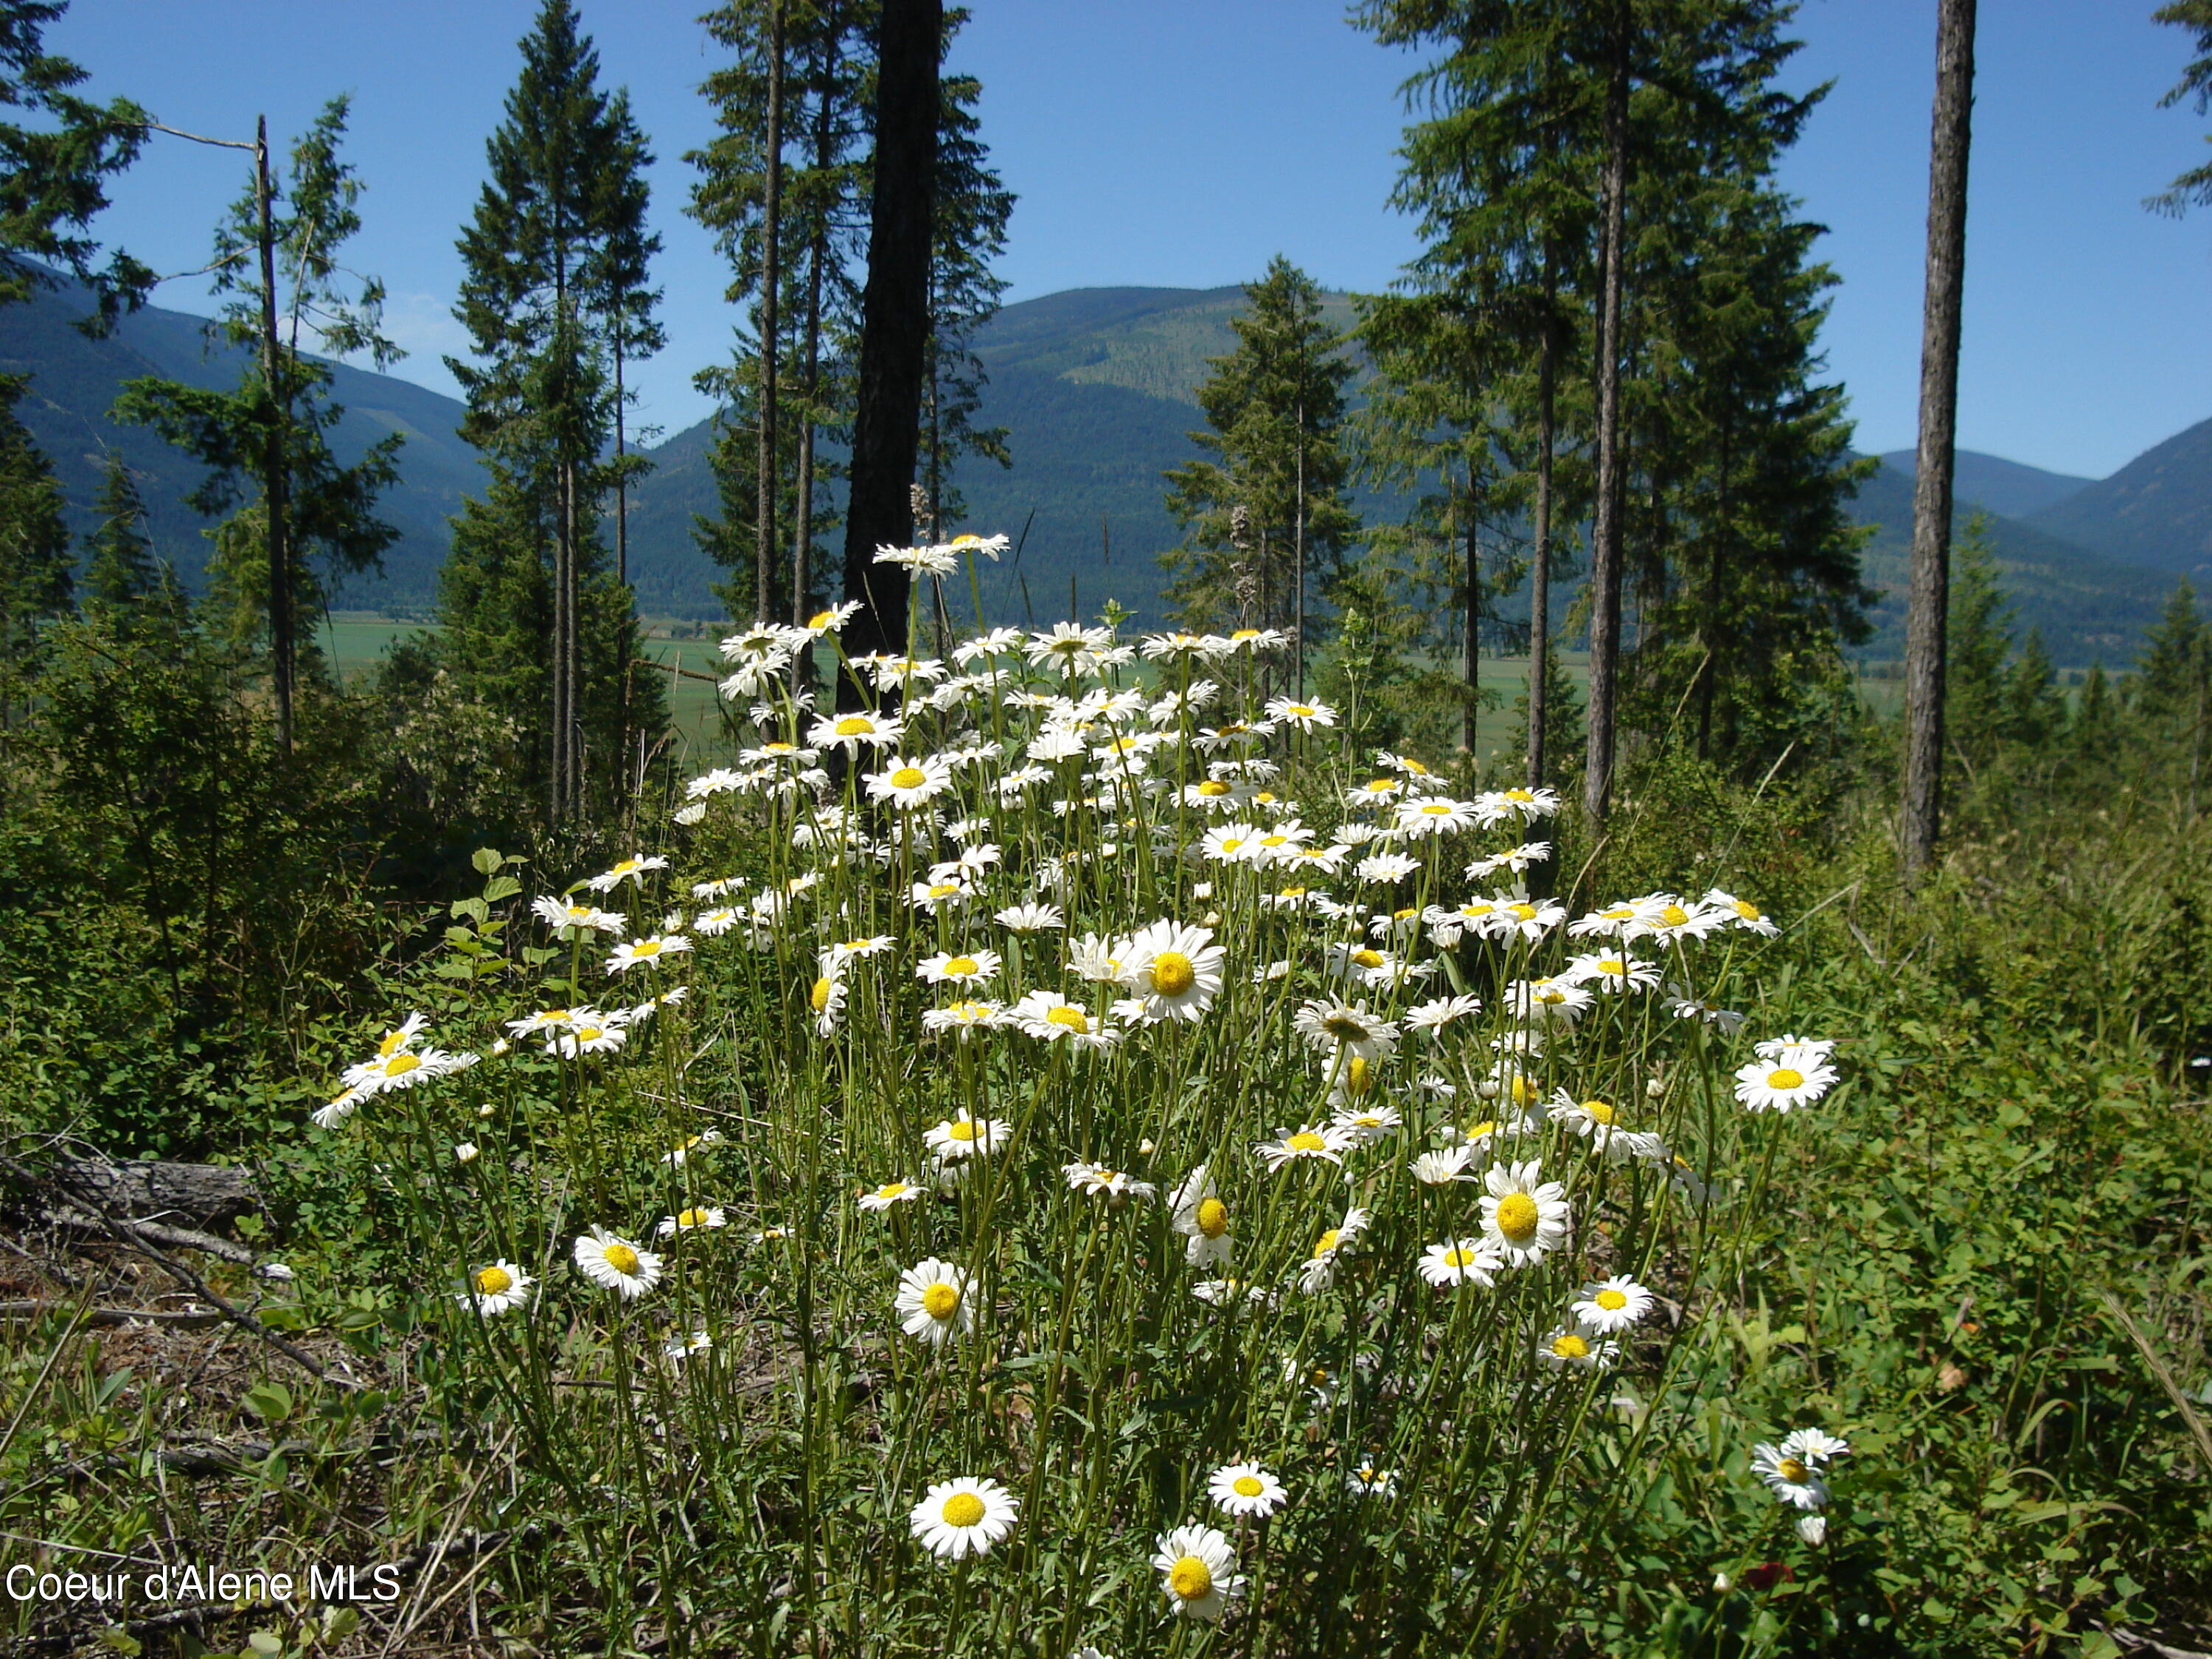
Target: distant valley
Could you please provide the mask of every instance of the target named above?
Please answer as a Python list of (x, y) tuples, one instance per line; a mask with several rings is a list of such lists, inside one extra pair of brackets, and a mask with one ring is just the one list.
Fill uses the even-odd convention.
[[(957, 481), (968, 501), (967, 526), (1024, 537), (1019, 556), (983, 570), (989, 612), (1018, 619), (1095, 611), (1109, 597), (1154, 622), (1164, 580), (1155, 556), (1177, 539), (1162, 502), (1162, 472), (1194, 457), (1190, 432), (1204, 424), (1194, 395), (1211, 359), (1231, 349), (1242, 289), (1074, 289), (1006, 307), (976, 343), (990, 378), (981, 420), (1008, 428), (1014, 466), (964, 464)], [(2212, 576), (2212, 420), (2172, 437), (2104, 481), (2054, 473), (1966, 451), (1957, 458), (1960, 518), (1984, 507), (2003, 580), (2022, 629), (2038, 625), (2062, 664), (2125, 663), (2179, 575)], [(205, 559), (202, 521), (180, 504), (198, 469), (143, 430), (117, 427), (106, 414), (124, 380), (151, 373), (212, 386), (235, 384), (234, 350), (206, 345), (200, 319), (151, 307), (125, 320), (112, 339), (89, 342), (69, 326), (82, 302), (65, 291), (0, 312), (0, 370), (33, 377), (21, 411), (40, 445), (54, 458), (78, 528), (88, 527), (104, 452), (117, 450), (141, 479), (160, 550), (192, 581)], [(380, 580), (352, 583), (338, 599), (349, 608), (417, 609), (431, 601), (446, 544), (445, 520), (483, 479), (474, 453), (454, 434), (461, 406), (407, 381), (339, 366), (335, 394), (349, 410), (334, 441), (347, 459), (389, 431), (404, 434), (404, 483), (386, 500), (386, 514), (401, 532)], [(720, 574), (692, 542), (694, 517), (714, 510), (710, 422), (701, 422), (648, 451), (659, 465), (633, 495), (629, 516), (632, 574), (645, 611), (673, 617), (720, 615), (710, 586)], [(1855, 512), (1875, 530), (1864, 559), (1869, 584), (1885, 590), (1870, 656), (1898, 654), (1911, 514), (1911, 454), (1897, 453), (1861, 490)], [(1394, 498), (1367, 493), (1358, 503), (1371, 519), (1397, 510)], [(1330, 321), (1350, 324), (1349, 297), (1328, 298)]]

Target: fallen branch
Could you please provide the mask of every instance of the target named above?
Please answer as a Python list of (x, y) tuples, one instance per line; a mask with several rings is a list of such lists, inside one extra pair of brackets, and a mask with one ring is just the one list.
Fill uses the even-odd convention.
[(79, 1322), (95, 1327), (115, 1327), (141, 1321), (192, 1327), (222, 1322), (222, 1315), (210, 1310), (180, 1310), (105, 1308), (73, 1310), (63, 1303), (32, 1300), (0, 1303), (0, 1319), (32, 1319), (52, 1313), (74, 1314)]

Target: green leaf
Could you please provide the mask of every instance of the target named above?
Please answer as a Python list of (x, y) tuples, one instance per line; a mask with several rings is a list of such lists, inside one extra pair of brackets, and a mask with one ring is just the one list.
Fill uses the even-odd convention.
[(482, 896), (485, 903), (495, 903), (517, 895), (524, 890), (522, 883), (513, 877), (499, 876), (488, 882)]
[(474, 867), (478, 872), (488, 877), (495, 874), (506, 860), (503, 855), (495, 849), (487, 848), (478, 849), (473, 854), (471, 861)]
[(274, 1382), (264, 1382), (247, 1390), (240, 1402), (243, 1408), (270, 1424), (281, 1422), (290, 1414), (294, 1403), (293, 1395), (286, 1386)]

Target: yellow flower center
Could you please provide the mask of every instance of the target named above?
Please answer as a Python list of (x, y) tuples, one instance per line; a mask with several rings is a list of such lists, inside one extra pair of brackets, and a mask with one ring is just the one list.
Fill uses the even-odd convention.
[(1528, 1193), (1510, 1192), (1500, 1199), (1496, 1210), (1496, 1224), (1500, 1233), (1515, 1244), (1524, 1245), (1536, 1235), (1539, 1227), (1540, 1213), (1536, 1201)]
[(1628, 1298), (1621, 1291), (1607, 1288), (1598, 1291), (1593, 1299), (1597, 1306), (1608, 1311), (1618, 1311), (1626, 1306)]
[(1197, 786), (1197, 793), (1203, 797), (1216, 798), (1231, 793), (1231, 787), (1227, 782), (1218, 780), (1208, 780)]
[(1588, 1357), (1590, 1352), (1589, 1343), (1578, 1334), (1566, 1333), (1555, 1337), (1551, 1346), (1553, 1353), (1563, 1358), (1577, 1359)]
[(1620, 958), (1604, 958), (1599, 962), (1598, 966), (1601, 971), (1609, 975), (1622, 975), (1626, 971), (1625, 965)]
[(1350, 960), (1360, 968), (1371, 969), (1382, 966), (1386, 959), (1382, 953), (1371, 948), (1363, 948), (1352, 953)]
[(1394, 793), (1399, 787), (1397, 781), (1390, 778), (1378, 778), (1370, 781), (1364, 787), (1366, 792), (1376, 793)]
[(1762, 918), (1763, 914), (1757, 906), (1746, 901), (1737, 900), (1733, 902), (1733, 908), (1741, 918), (1747, 921), (1755, 921)]
[(1538, 914), (1537, 907), (1526, 902), (1519, 902), (1510, 905), (1506, 908), (1521, 921), (1526, 922), (1534, 921)]
[(1359, 1042), (1368, 1039), (1370, 1033), (1364, 1024), (1350, 1016), (1339, 1014), (1328, 1017), (1322, 1022), (1323, 1030), (1340, 1042)]
[(1487, 1120), (1469, 1126), (1464, 1130), (1465, 1138), (1471, 1141), (1480, 1139), (1493, 1134), (1498, 1127), (1495, 1120)]
[(580, 1043), (596, 1042), (604, 1036), (604, 1029), (595, 1026), (584, 1026), (578, 1029), (575, 1033), (576, 1041)]
[(1260, 630), (1249, 628), (1235, 629), (1231, 637), (1234, 641), (1246, 641), (1259, 637)]
[(1580, 1103), (1582, 1111), (1595, 1121), (1610, 1125), (1616, 1121), (1616, 1112), (1609, 1104), (1601, 1100), (1587, 1100)]
[(1539, 1088), (1533, 1080), (1524, 1076), (1517, 1076), (1512, 1080), (1511, 1095), (1516, 1104), (1526, 1105), (1532, 1104), (1539, 1097)]
[(951, 958), (945, 963), (944, 971), (950, 975), (959, 976), (973, 975), (979, 972), (979, 964), (974, 957), (963, 956)]
[(1400, 908), (1393, 912), (1393, 921), (1400, 922), (1410, 921), (1419, 914), (1417, 908), (1409, 906)]
[(640, 941), (633, 945), (633, 957), (649, 957), (658, 955), (663, 948), (661, 942), (656, 939)]
[(985, 1506), (981, 1498), (970, 1492), (958, 1492), (946, 1500), (941, 1510), (942, 1518), (945, 1524), (957, 1528), (966, 1528), (976, 1525), (984, 1516)]
[(964, 1143), (975, 1141), (979, 1132), (979, 1127), (974, 1120), (965, 1118), (951, 1121), (947, 1126), (947, 1133), (950, 1139)]
[(1318, 1258), (1325, 1255), (1337, 1248), (1340, 1238), (1340, 1230), (1333, 1228), (1324, 1231), (1320, 1237), (1314, 1249), (1313, 1256)]
[(1195, 1218), (1200, 1233), (1209, 1239), (1221, 1237), (1227, 1229), (1229, 1218), (1225, 1205), (1218, 1198), (1210, 1196), (1202, 1200), (1196, 1207)]
[(1431, 816), (1450, 816), (1454, 809), (1449, 803), (1430, 802), (1422, 805), (1419, 810), (1422, 814)]
[(1303, 1130), (1290, 1136), (1285, 1144), (1290, 1150), (1297, 1152), (1316, 1153), (1327, 1152), (1327, 1144), (1323, 1135), (1309, 1130)]
[(964, 1000), (951, 1005), (950, 1012), (963, 1020), (980, 1020), (987, 1016), (988, 1010), (981, 1004), (969, 1000)]
[(1805, 1463), (1795, 1457), (1784, 1457), (1778, 1463), (1778, 1472), (1786, 1480), (1793, 1483), (1801, 1484), (1808, 1481), (1809, 1472)]
[(834, 988), (833, 981), (827, 975), (817, 979), (811, 989), (809, 998), (811, 1007), (817, 1014), (823, 1013), (830, 1004)]
[(1045, 1016), (1047, 1023), (1060, 1026), (1079, 1034), (1088, 1034), (1090, 1027), (1087, 1017), (1082, 1009), (1066, 1006), (1060, 1006), (1050, 1009)]
[(1287, 713), (1294, 718), (1310, 718), (1316, 712), (1312, 707), (1302, 704), (1287, 705)]
[(842, 738), (857, 737), (872, 733), (874, 728), (872, 721), (864, 716), (853, 715), (839, 720), (833, 729), (836, 735)]
[(1244, 844), (1246, 837), (1226, 837), (1219, 843), (1224, 854), (1232, 854)]
[(1688, 913), (1678, 904), (1669, 903), (1660, 911), (1659, 921), (1662, 925), (1672, 927), (1680, 927), (1689, 920)]
[(495, 1266), (481, 1269), (473, 1276), (477, 1291), (486, 1296), (497, 1296), (505, 1293), (512, 1287), (514, 1281), (510, 1274), (503, 1268)]
[(382, 1069), (386, 1076), (394, 1078), (404, 1075), (420, 1066), (422, 1063), (420, 1057), (409, 1053), (402, 1052), (386, 1058)]
[(894, 787), (905, 790), (912, 790), (919, 787), (927, 781), (927, 775), (922, 769), (909, 766), (897, 769), (891, 773), (890, 781)]
[(678, 1229), (688, 1229), (707, 1225), (709, 1222), (708, 1212), (700, 1208), (687, 1208), (678, 1214), (675, 1218)]
[(638, 1253), (627, 1243), (617, 1243), (606, 1245), (604, 1249), (604, 1259), (608, 1265), (625, 1277), (637, 1275), (641, 1265)]
[(942, 882), (932, 885), (928, 890), (927, 896), (933, 899), (947, 897), (960, 891), (959, 884), (953, 882)]
[(379, 1046), (378, 1055), (380, 1059), (388, 1058), (409, 1040), (408, 1035), (400, 1030), (396, 1030), (386, 1032)]
[(1455, 1269), (1462, 1268), (1470, 1265), (1476, 1260), (1476, 1253), (1455, 1245), (1444, 1252), (1442, 1260), (1446, 1267)]
[(1363, 1096), (1373, 1090), (1376, 1079), (1370, 1062), (1364, 1057), (1354, 1055), (1347, 1062), (1343, 1081), (1345, 1093), (1353, 1096)]
[(1258, 805), (1266, 805), (1275, 804), (1278, 798), (1273, 791), (1261, 790), (1254, 799)]
[(940, 1281), (931, 1285), (925, 1290), (921, 1301), (922, 1309), (931, 1318), (941, 1322), (950, 1319), (957, 1310), (960, 1298), (959, 1291), (951, 1284)]
[(1174, 1563), (1168, 1575), (1169, 1586), (1176, 1595), (1185, 1601), (1194, 1601), (1206, 1597), (1212, 1591), (1213, 1581), (1211, 1569), (1202, 1559), (1194, 1555), (1184, 1555)]
[(884, 1199), (896, 1199), (908, 1190), (908, 1183), (900, 1182), (887, 1183), (877, 1189), (876, 1196)]
[(1506, 799), (1521, 803), (1532, 802), (1534, 799), (1533, 793), (1528, 789), (1516, 787), (1504, 791)]
[(618, 875), (624, 875), (636, 872), (643, 867), (642, 859), (634, 857), (618, 862), (614, 867), (612, 873)]
[(1181, 952), (1168, 950), (1156, 955), (1150, 967), (1154, 990), (1163, 996), (1178, 997), (1188, 994), (1195, 986), (1195, 972), (1191, 958)]
[(1289, 837), (1278, 834), (1261, 838), (1259, 845), (1273, 849), (1287, 843)]
[(1261, 1495), (1264, 1490), (1264, 1483), (1255, 1476), (1247, 1474), (1237, 1478), (1232, 1483), (1232, 1489), (1240, 1496), (1246, 1498), (1255, 1498)]
[(834, 611), (825, 610), (814, 614), (808, 618), (806, 625), (811, 631), (824, 628), (833, 618)]
[(1784, 1067), (1770, 1072), (1767, 1081), (1769, 1087), (1777, 1090), (1793, 1090), (1802, 1086), (1804, 1079), (1802, 1074), (1795, 1069)]

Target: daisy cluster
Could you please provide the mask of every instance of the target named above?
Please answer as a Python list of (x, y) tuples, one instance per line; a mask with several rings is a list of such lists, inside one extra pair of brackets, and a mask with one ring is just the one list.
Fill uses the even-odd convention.
[[(1332, 1505), (1402, 1506), (1449, 1474), (1433, 1450), (1472, 1377), (1510, 1405), (1509, 1441), (1552, 1417), (1533, 1402), (1638, 1368), (1688, 1315), (1691, 1287), (1669, 1278), (1670, 1229), (1741, 1194), (1731, 1159), (1749, 1125), (1818, 1102), (1840, 1082), (1833, 1042), (1789, 1035), (1749, 1042), (1727, 995), (1775, 921), (1733, 892), (1645, 893), (1577, 915), (1552, 892), (1552, 790), (1461, 787), (1410, 754), (1351, 750), (1346, 712), (1283, 688), (1278, 633), (1120, 635), (1111, 627), (997, 628), (927, 656), (839, 657), (854, 706), (818, 709), (794, 670), (838, 643), (844, 607), (723, 641), (746, 746), (687, 788), (679, 851), (629, 856), (531, 908), (548, 1006), (494, 1014), (489, 1059), (427, 1047), (420, 1014), (386, 1036), (316, 1120), (328, 1127), (387, 1094), (451, 1142), (459, 1091), (405, 1092), (471, 1068), (474, 1095), (521, 1066), (559, 1099), (561, 1121), (453, 1165), (487, 1191), (546, 1144), (596, 1170), (611, 1124), (665, 1124), (658, 1167), (612, 1181), (544, 1170), (513, 1191), (591, 1191), (603, 1218), (554, 1230), (611, 1330), (641, 1301), (670, 1365), (711, 1351), (740, 1324), (708, 1243), (750, 1194), (747, 1231), (764, 1257), (820, 1271), (836, 1341), (868, 1345), (989, 1414), (981, 1378), (1018, 1358), (1040, 1392), (1079, 1347), (1100, 1412), (1144, 1322), (1155, 1352), (1258, 1354), (1282, 1441), (1191, 1449), (1181, 1490), (1220, 1513), (1130, 1515), (1117, 1525), (1146, 1540), (1168, 1613), (1217, 1620), (1246, 1593), (1247, 1532)], [(978, 1559), (1038, 1519), (1045, 1451), (897, 1494), (913, 1539), (941, 1559)], [(557, 1261), (522, 1261), (523, 1224), (483, 1241), (451, 1302), (470, 1317), (531, 1312)], [(1761, 1473), (1815, 1493), (1822, 1451), (1784, 1448)], [(881, 553), (933, 578), (989, 543)], [(579, 1006), (585, 989), (617, 982), (646, 994), (616, 1006)], [(1007, 1440), (1065, 1431), (1041, 1402)]]

